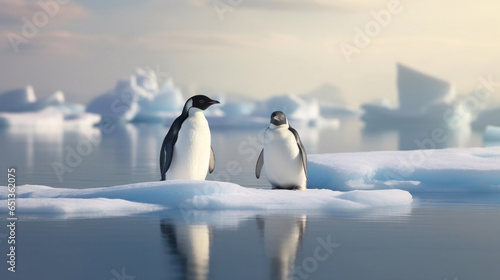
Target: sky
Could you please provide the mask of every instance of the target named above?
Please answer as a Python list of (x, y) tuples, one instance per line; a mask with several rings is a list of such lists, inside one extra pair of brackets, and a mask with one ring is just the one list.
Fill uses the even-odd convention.
[(397, 101), (396, 78), (396, 63), (402, 63), (421, 71), (452, 82), (461, 93), (470, 93), (479, 82), (478, 77), (491, 75), (494, 80), (500, 80), (500, 2), (488, 0), (465, 1), (461, 0), (312, 0), (158, 0), (136, 1), (128, 0), (90, 1), (42, 0), (43, 8), (38, 1), (18, 0), (0, 0), (0, 91), (32, 85), (37, 93), (42, 96), (61, 89), (66, 95), (67, 100), (84, 103), (114, 87), (117, 80), (128, 77), (138, 67), (152, 69), (158, 72), (161, 80), (170, 75), (186, 94), (224, 93), (261, 99), (281, 93), (306, 93), (326, 83), (336, 86), (348, 104), (356, 105), (382, 98)]

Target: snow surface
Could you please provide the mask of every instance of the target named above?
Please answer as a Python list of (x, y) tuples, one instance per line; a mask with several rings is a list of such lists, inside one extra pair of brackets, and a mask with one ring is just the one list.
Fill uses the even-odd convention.
[[(127, 215), (125, 214), (155, 211), (166, 209), (195, 210), (291, 210), (295, 209), (308, 210), (359, 210), (385, 206), (407, 206), (411, 204), (413, 198), (408, 192), (401, 190), (358, 191), (344, 192), (325, 190), (287, 191), (247, 188), (231, 183), (212, 181), (165, 181), (163, 182), (149, 182), (102, 188), (74, 189), (55, 188), (37, 185), (23, 185), (17, 187), (17, 212), (22, 213), (34, 214), (41, 213), (64, 214)], [(7, 187), (0, 187), (0, 203), (6, 205)], [(6, 212), (7, 208), (3, 207), (0, 211)]]
[(346, 191), (358, 189), (403, 189), (411, 191), (446, 191), (479, 192), (500, 191), (500, 147), (490, 147), (486, 148), (451, 149), (433, 150), (393, 151), (348, 153), (310, 155), (308, 159), (308, 188), (326, 188)]

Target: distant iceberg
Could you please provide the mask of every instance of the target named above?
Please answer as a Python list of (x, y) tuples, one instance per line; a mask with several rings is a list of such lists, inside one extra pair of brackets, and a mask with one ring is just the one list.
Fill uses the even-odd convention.
[(326, 83), (311, 91), (300, 95), (301, 97), (310, 99), (314, 99), (318, 101), (320, 108), (320, 114), (324, 117), (331, 118), (353, 116), (360, 114), (362, 112), (357, 108), (351, 107), (346, 105), (344, 100), (341, 94), (340, 89), (333, 85)]
[[(150, 182), (103, 188), (73, 189), (53, 188), (47, 186), (25, 185), (18, 187), (17, 200), (18, 209), (19, 213), (38, 214), (57, 214), (105, 216), (114, 215), (125, 215), (136, 213), (156, 211), (164, 209), (197, 210), (288, 210), (292, 209), (301, 210), (345, 210), (349, 211), (367, 209), (374, 207), (392, 206), (409, 206), (412, 201), (412, 197), (407, 191), (397, 190), (365, 191), (342, 192), (327, 190), (307, 190), (302, 192), (292, 191), (287, 192), (262, 189), (246, 188), (235, 184), (215, 181), (166, 181), (162, 182)], [(6, 203), (7, 195), (7, 187), (0, 187), (0, 203)], [(5, 206), (0, 212), (8, 211)]]
[(227, 104), (222, 100), (220, 108), (218, 106), (213, 109), (209, 109), (205, 114), (212, 128), (213, 127), (265, 127), (269, 125), (270, 115), (275, 111), (284, 111), (292, 126), (338, 126), (340, 122), (336, 119), (326, 119), (321, 116), (319, 104), (316, 99), (311, 99), (292, 94), (284, 94), (282, 95), (274, 96), (264, 100), (250, 102), (246, 101), (241, 103), (235, 102), (228, 102)]
[(500, 126), (500, 107), (495, 107), (497, 108), (492, 108), (484, 110), (478, 113), (478, 114), (475, 120), (473, 121), (472, 125), (473, 127), (482, 129), (489, 125), (498, 126)]
[(255, 116), (269, 118), (272, 112), (277, 111), (283, 111), (291, 123), (304, 123), (313, 125), (321, 118), (320, 113), (320, 109), (318, 101), (315, 99), (304, 98), (293, 94), (284, 94), (282, 95), (274, 96), (265, 100), (257, 102), (253, 114)]
[[(403, 189), (411, 191), (425, 191), (476, 192), (500, 192), (500, 147), (491, 147), (487, 148), (449, 149), (402, 151), (365, 152), (312, 155), (308, 157), (308, 188), (327, 188), (344, 191), (360, 189), (366, 190), (375, 189)], [(430, 142), (423, 144), (430, 147)]]
[(470, 123), (470, 115), (458, 102), (455, 89), (453, 85), (447, 82), (417, 71), (398, 63), (397, 68), (397, 84), (399, 100), (399, 108), (376, 104), (365, 104), (361, 107), (364, 111), (362, 119), (368, 125), (398, 127), (399, 125), (418, 124), (423, 124), (442, 125), (446, 127), (459, 127)]
[(0, 94), (0, 127), (14, 127), (57, 126), (91, 126), (100, 122), (100, 116), (84, 112), (84, 106), (80, 104), (69, 103), (65, 102), (65, 97), (62, 91), (58, 91), (45, 98), (39, 99), (37, 98), (33, 89), (30, 85), (22, 89), (11, 90), (4, 93)]
[(180, 89), (176, 87), (172, 79), (168, 79), (160, 88), (155, 72), (151, 70), (147, 71), (142, 69), (137, 69), (134, 74), (127, 79), (118, 81), (114, 89), (95, 98), (87, 105), (87, 111), (98, 114), (113, 121), (126, 122), (134, 121), (139, 122), (162, 122), (168, 117), (177, 116), (181, 111), (185, 101)]

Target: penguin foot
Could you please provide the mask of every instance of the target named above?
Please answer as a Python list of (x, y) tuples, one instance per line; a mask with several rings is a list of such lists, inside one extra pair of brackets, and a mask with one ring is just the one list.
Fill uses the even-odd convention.
[(272, 188), (274, 190), (300, 190), (300, 187), (298, 186), (281, 186), (273, 185)]

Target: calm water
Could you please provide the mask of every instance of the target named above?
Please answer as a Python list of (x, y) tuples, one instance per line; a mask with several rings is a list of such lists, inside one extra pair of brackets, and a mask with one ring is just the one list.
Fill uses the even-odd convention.
[[(411, 207), (352, 212), (302, 211), (199, 211), (186, 221), (177, 210), (116, 218), (64, 220), (49, 216), (19, 217), (17, 233), (17, 273), (6, 272), (6, 229), (0, 228), (0, 246), (3, 263), (0, 273), (0, 279), (286, 279), (497, 279), (500, 274), (500, 194), (461, 194), (419, 193)], [(125, 125), (109, 131), (51, 130), (0, 130), (0, 168), (5, 171), (9, 165), (17, 168), (18, 184), (41, 184), (54, 187), (77, 188), (99, 187), (158, 180), (158, 152), (167, 128), (161, 125)], [(330, 127), (319, 129), (297, 128), (309, 153), (418, 149), (414, 142), (430, 136), (432, 128), (408, 129), (400, 131), (367, 129), (357, 120), (344, 121), (339, 128)], [(259, 129), (212, 129), (212, 138), (217, 163), (215, 172), (208, 179), (229, 181), (250, 187), (268, 187), (266, 180), (255, 180), (253, 173), (256, 158), (262, 146)], [(467, 131), (451, 131), (447, 142), (435, 148), (483, 146), (480, 133)], [(54, 162), (74, 166), (58, 176), (53, 168)], [(1, 172), (0, 182), (6, 182), (6, 172)]]

